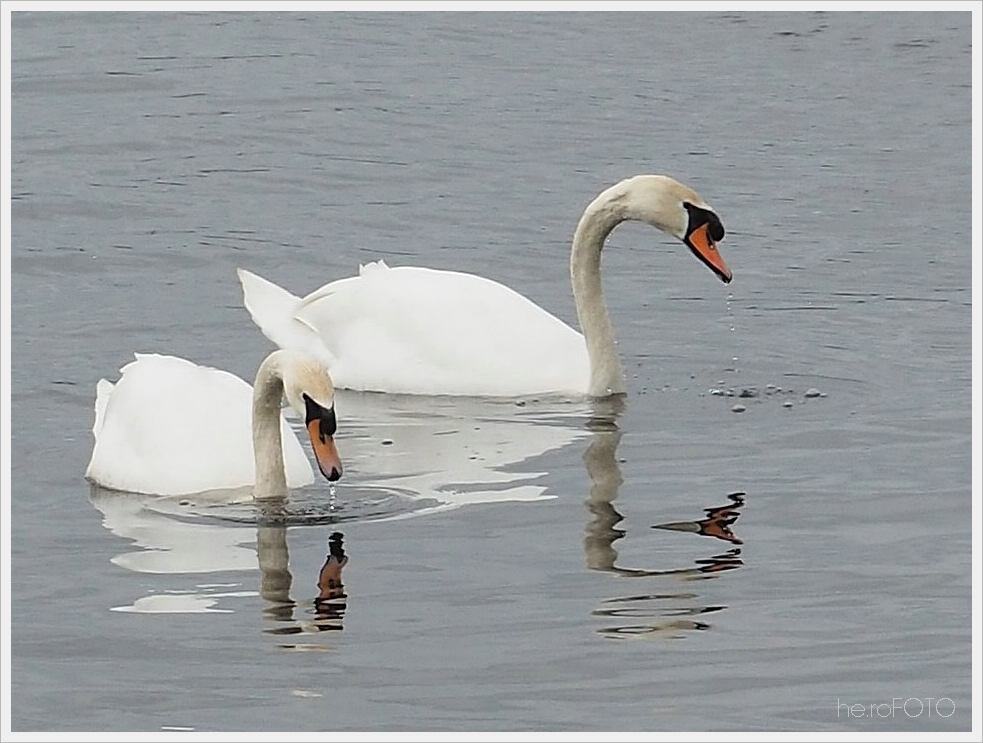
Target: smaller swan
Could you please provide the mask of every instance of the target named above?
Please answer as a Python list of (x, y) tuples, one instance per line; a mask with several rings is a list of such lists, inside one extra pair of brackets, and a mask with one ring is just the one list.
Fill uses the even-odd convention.
[(305, 352), (277, 350), (266, 357), (257, 371), (254, 389), (236, 375), (171, 356), (135, 354), (135, 360), (124, 366), (115, 385), (104, 379), (98, 382), (93, 431), (95, 443), (85, 477), (91, 481), (111, 489), (158, 495), (177, 495), (253, 486), (253, 498), (285, 497), (290, 489), (314, 483), (313, 470), (300, 444), (280, 412), (283, 397), (303, 419), (321, 472), (331, 482), (342, 476), (342, 465), (333, 440), (336, 429), (333, 383), (325, 367)]

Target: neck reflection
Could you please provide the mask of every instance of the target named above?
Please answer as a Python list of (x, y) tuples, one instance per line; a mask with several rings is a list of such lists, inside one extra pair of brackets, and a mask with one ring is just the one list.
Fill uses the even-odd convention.
[[(743, 566), (741, 547), (733, 546), (709, 557), (698, 559), (684, 566), (661, 569), (628, 567), (618, 564), (619, 555), (613, 544), (627, 535), (627, 529), (617, 527), (624, 518), (614, 506), (623, 478), (617, 458), (617, 448), (623, 435), (617, 423), (625, 407), (624, 398), (595, 401), (593, 415), (588, 424), (593, 436), (583, 458), (589, 475), (590, 488), (586, 504), (590, 513), (584, 536), (585, 557), (588, 568), (627, 577), (647, 579), (646, 592), (604, 599), (592, 615), (609, 620), (633, 619), (637, 622), (611, 624), (596, 631), (607, 638), (648, 637), (683, 638), (689, 632), (709, 629), (707, 615), (724, 610), (726, 606), (707, 603), (694, 590), (680, 590), (679, 583), (714, 578), (717, 574)], [(744, 544), (731, 530), (745, 501), (745, 492), (728, 494), (726, 504), (704, 509), (705, 517), (697, 520), (660, 523), (650, 528), (669, 531), (686, 532), (722, 540), (732, 545)]]

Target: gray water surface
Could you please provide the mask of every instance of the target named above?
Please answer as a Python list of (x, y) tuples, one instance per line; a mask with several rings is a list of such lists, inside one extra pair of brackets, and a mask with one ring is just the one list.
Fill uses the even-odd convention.
[[(971, 726), (971, 17), (969, 13), (463, 14), (16, 13), (12, 15), (11, 434), (11, 719), (13, 731), (618, 730), (967, 731)], [(342, 395), (337, 443), (347, 469), (332, 500), (324, 481), (298, 492), (291, 518), (264, 517), (251, 504), (151, 498), (103, 491), (86, 483), (95, 388), (138, 352), (171, 353), (250, 378), (270, 346), (244, 311), (234, 269), (244, 266), (301, 295), (374, 259), (474, 272), (506, 283), (572, 324), (576, 321), (567, 270), (569, 242), (582, 209), (603, 187), (638, 172), (669, 173), (694, 187), (719, 213), (728, 232), (720, 247), (736, 278), (726, 287), (671, 239), (639, 224), (619, 227), (604, 253), (604, 282), (631, 390), (622, 405), (550, 400), (494, 401)], [(326, 560), (332, 534), (348, 561)]]

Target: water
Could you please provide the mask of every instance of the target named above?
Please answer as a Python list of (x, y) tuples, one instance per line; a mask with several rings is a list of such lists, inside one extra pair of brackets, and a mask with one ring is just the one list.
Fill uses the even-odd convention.
[[(957, 731), (971, 728), (971, 325), (970, 14), (614, 14), (608, 15), (14, 14), (12, 26), (11, 423), (11, 724), (14, 731), (475, 730), (690, 730)], [(718, 210), (729, 233), (720, 247), (736, 278), (726, 290), (679, 245), (639, 224), (619, 227), (604, 254), (605, 284), (631, 391), (622, 406), (540, 400), (499, 402), (342, 395), (337, 443), (347, 469), (333, 500), (324, 482), (294, 494), (287, 513), (262, 514), (252, 503), (147, 498), (92, 489), (81, 477), (90, 453), (94, 385), (140, 351), (171, 353), (250, 377), (269, 346), (244, 311), (234, 269), (242, 265), (301, 294), (375, 259), (469, 271), (504, 281), (569, 322), (576, 322), (565, 261), (579, 211), (604, 187), (635, 172), (669, 172), (694, 187)]]

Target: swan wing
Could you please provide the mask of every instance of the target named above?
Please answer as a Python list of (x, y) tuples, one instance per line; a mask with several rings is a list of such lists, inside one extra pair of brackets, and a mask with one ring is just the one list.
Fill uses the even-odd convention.
[(388, 267), (382, 261), (361, 267), (359, 276), (332, 282), (299, 301), (291, 317), (314, 332), (335, 362), (329, 367), (336, 387), (397, 393), (506, 396), (539, 393), (584, 393), (589, 372), (583, 337), (559, 319), (504, 285), (472, 274), (415, 267)]
[[(95, 446), (85, 476), (107, 488), (151, 494), (176, 495), (222, 488), (248, 487), (254, 483), (254, 465), (252, 449), (252, 387), (233, 374), (175, 357), (152, 354), (136, 354), (136, 359), (122, 368), (118, 383), (97, 385)], [(288, 486), (297, 487), (313, 482), (313, 472), (298, 439), (281, 416), (281, 429)]]

